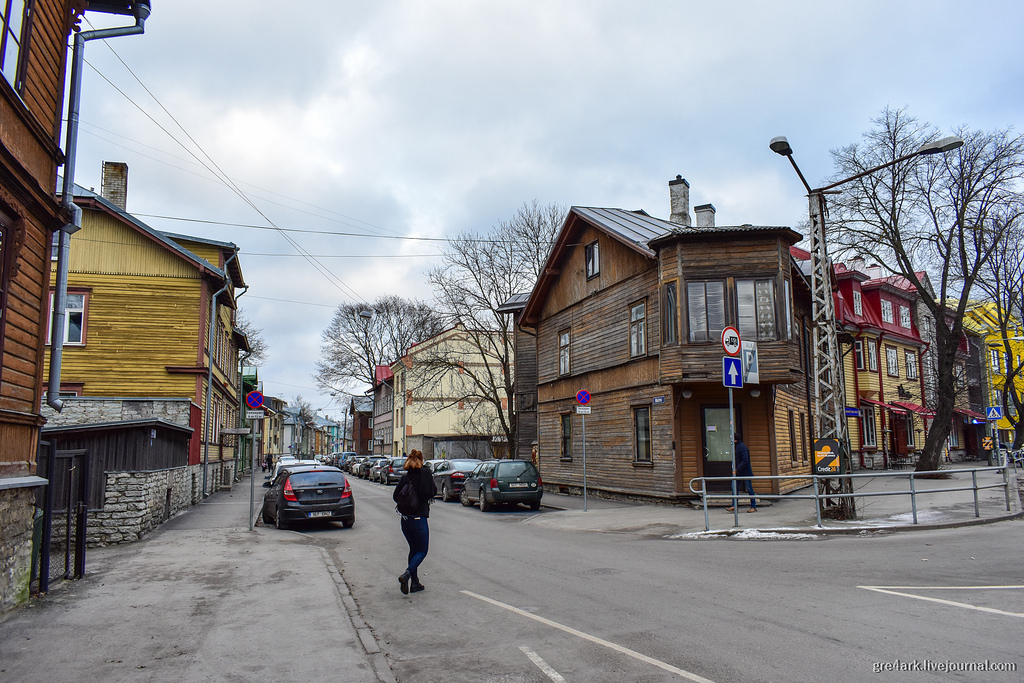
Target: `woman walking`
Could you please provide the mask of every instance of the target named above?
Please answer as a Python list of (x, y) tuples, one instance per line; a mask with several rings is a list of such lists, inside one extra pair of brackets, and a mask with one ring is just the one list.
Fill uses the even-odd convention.
[(421, 591), (425, 588), (418, 578), (418, 567), (427, 555), (429, 543), (429, 529), (428, 525), (429, 507), (436, 493), (436, 489), (431, 472), (423, 466), (424, 461), (421, 451), (415, 449), (410, 452), (403, 467), (405, 473), (396, 487), (393, 497), (401, 517), (401, 529), (409, 545), (408, 564), (407, 569), (399, 577), (400, 587), (403, 594)]

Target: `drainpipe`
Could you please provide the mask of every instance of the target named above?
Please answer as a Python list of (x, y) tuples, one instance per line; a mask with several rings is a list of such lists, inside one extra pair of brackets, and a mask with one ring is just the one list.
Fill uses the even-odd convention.
[(59, 413), (64, 405), (59, 396), (64, 332), (65, 326), (68, 265), (70, 235), (81, 228), (81, 209), (75, 205), (73, 197), (81, 92), (81, 75), (86, 41), (133, 35), (143, 34), (145, 20), (149, 17), (151, 10), (148, 0), (134, 4), (134, 13), (136, 22), (134, 26), (98, 30), (76, 33), (74, 39), (71, 78), (69, 88), (68, 121), (65, 149), (65, 162), (63, 171), (62, 204), (71, 214), (73, 220), (60, 228), (58, 240), (57, 281), (56, 279), (52, 314), (50, 363), (47, 396), (47, 404)]
[(211, 297), (208, 340), (207, 345), (208, 370), (206, 386), (205, 414), (203, 478), (203, 497), (208, 496), (207, 484), (208, 474), (209, 446), (211, 431), (211, 417), (210, 412), (212, 392), (213, 370), (214, 361), (213, 356), (214, 337), (216, 330), (216, 321), (217, 301), (220, 295), (227, 291), (230, 285), (230, 276), (228, 272), (228, 264), (237, 257), (238, 250), (236, 246), (233, 253), (225, 262), (223, 266), (226, 280), (224, 286)]

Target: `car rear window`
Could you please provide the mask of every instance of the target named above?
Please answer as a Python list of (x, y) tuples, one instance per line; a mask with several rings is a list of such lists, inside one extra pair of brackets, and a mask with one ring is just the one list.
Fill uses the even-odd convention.
[(343, 474), (339, 472), (300, 472), (292, 474), (290, 479), (293, 486), (344, 486), (345, 478)]
[(451, 462), (452, 469), (464, 472), (468, 472), (473, 470), (479, 463), (479, 461), (468, 460), (466, 461), (460, 461), (456, 460)]
[(496, 476), (503, 477), (520, 477), (524, 475), (535, 475), (536, 471), (532, 463), (524, 461), (503, 461), (498, 464)]

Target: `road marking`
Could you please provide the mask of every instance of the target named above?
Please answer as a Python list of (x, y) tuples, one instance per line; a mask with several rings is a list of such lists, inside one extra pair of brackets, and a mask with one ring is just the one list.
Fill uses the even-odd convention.
[(540, 656), (525, 646), (520, 646), (519, 649), (530, 658), (533, 663), (555, 683), (565, 683), (565, 679), (554, 669), (547, 664)]
[(1008, 585), (1000, 586), (966, 586), (962, 587), (948, 586), (939, 587), (923, 586), (857, 586), (860, 588), (882, 593), (926, 601), (988, 613), (1020, 618), (1024, 618), (1024, 613), (1018, 613), (978, 606), (960, 602), (901, 592), (893, 589), (910, 590), (1017, 590), (1024, 589), (1024, 586)]
[(461, 593), (546, 625), (560, 630), (588, 641), (608, 648), (698, 683), (715, 683), (711, 680), (660, 661), (625, 647), (569, 627), (509, 605), (463, 589)]

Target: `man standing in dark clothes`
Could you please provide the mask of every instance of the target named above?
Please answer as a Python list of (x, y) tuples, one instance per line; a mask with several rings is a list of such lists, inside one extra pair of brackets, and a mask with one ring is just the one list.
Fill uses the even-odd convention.
[[(735, 460), (736, 470), (734, 476), (739, 477), (752, 477), (753, 475), (750, 459), (750, 453), (748, 448), (742, 441), (740, 433), (734, 434), (735, 450)], [(750, 497), (750, 507), (746, 512), (753, 513), (757, 512), (756, 501), (753, 487), (751, 479), (744, 479), (740, 480), (745, 484), (746, 490)], [(726, 508), (726, 511), (733, 512), (737, 504), (737, 500), (734, 497), (732, 506)]]
[(399, 577), (400, 587), (403, 594), (422, 591), (424, 587), (418, 579), (418, 568), (427, 555), (429, 544), (429, 529), (428, 525), (429, 507), (437, 491), (431, 472), (425, 467), (422, 452), (415, 449), (410, 452), (404, 466), (406, 472), (396, 487), (393, 498), (398, 504), (400, 492), (407, 481), (411, 481), (416, 492), (418, 501), (417, 508), (401, 513), (401, 529), (409, 545), (408, 564), (407, 569)]

